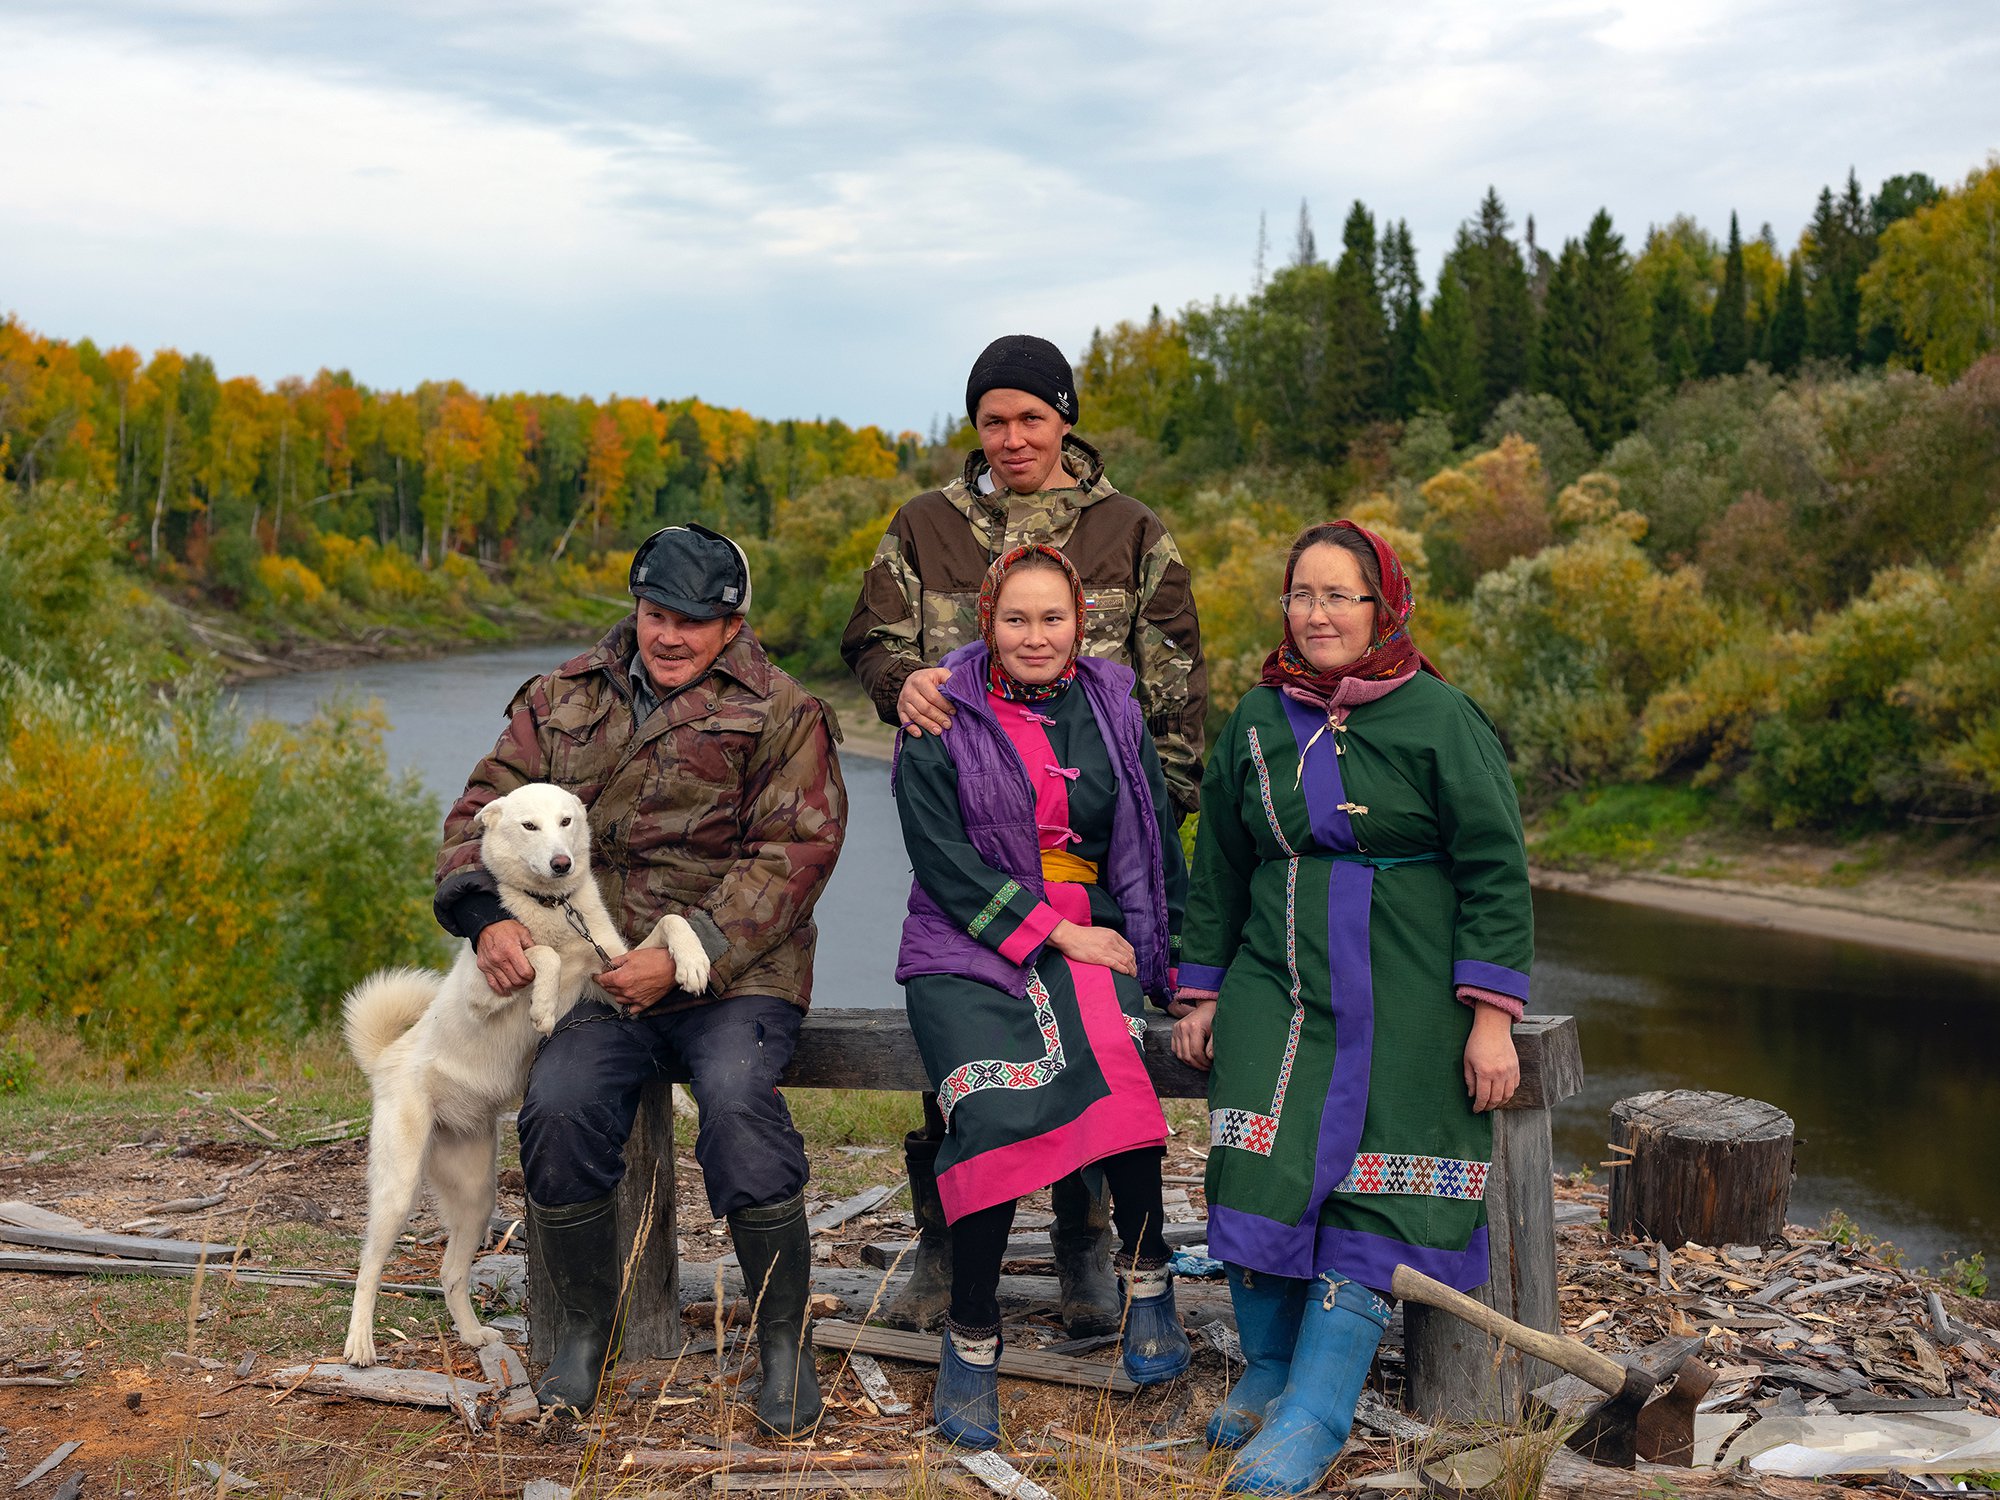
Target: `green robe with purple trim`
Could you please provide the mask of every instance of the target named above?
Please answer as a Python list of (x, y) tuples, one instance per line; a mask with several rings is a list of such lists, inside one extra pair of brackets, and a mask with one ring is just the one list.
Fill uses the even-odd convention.
[(1215, 743), (1205, 777), (1179, 976), (1183, 987), (1219, 990), (1209, 1097), (1212, 1148), (1206, 1175), (1211, 1254), (1256, 1270), (1292, 1277), (1331, 1273), (1383, 1290), (1399, 1262), (1466, 1290), (1487, 1279), (1485, 1182), (1491, 1157), (1491, 1117), (1472, 1113), (1461, 1066), (1472, 1017), (1456, 986), (1469, 984), (1526, 1000), (1532, 953), (1532, 910), (1520, 816), (1504, 753), (1489, 719), (1465, 694), (1422, 672), (1381, 697), (1327, 714), (1260, 685), (1245, 696)]

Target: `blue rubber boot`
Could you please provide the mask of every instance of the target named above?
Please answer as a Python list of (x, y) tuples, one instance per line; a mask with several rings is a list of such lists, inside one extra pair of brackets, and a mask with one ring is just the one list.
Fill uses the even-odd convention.
[(1238, 1448), (1251, 1438), (1263, 1424), (1266, 1407), (1282, 1393), (1287, 1381), (1303, 1313), (1308, 1282), (1300, 1278), (1280, 1277), (1228, 1264), (1226, 1272), (1245, 1369), (1211, 1417), (1205, 1434), (1211, 1447)]
[(1128, 1300), (1121, 1356), (1124, 1372), (1139, 1386), (1160, 1384), (1184, 1374), (1191, 1362), (1191, 1348), (1175, 1305), (1171, 1272), (1164, 1267), (1152, 1270), (1135, 1270), (1122, 1273)]
[(994, 1449), (1000, 1441), (997, 1369), (1001, 1341), (997, 1335), (993, 1336), (994, 1354), (991, 1363), (969, 1361), (961, 1356), (948, 1323), (942, 1335), (938, 1378), (934, 1394), (934, 1417), (940, 1438), (962, 1449)]
[(1267, 1495), (1297, 1495), (1317, 1489), (1344, 1446), (1372, 1359), (1390, 1316), (1389, 1305), (1362, 1285), (1325, 1274), (1309, 1285), (1318, 1295), (1307, 1296), (1287, 1382), (1256, 1436), (1245, 1445), (1223, 1485), (1228, 1492)]

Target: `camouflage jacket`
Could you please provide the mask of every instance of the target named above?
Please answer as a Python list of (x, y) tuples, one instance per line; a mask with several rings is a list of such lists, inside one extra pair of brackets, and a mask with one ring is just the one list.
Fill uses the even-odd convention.
[(944, 488), (917, 496), (898, 509), (864, 576), (861, 594), (842, 638), (842, 654), (886, 723), (896, 724), (896, 700), (907, 674), (975, 638), (978, 588), (992, 560), (1017, 546), (1044, 540), (1060, 548), (1078, 569), (1085, 587), (1084, 652), (1127, 665), (1137, 676), (1136, 692), (1177, 809), (1185, 816), (1198, 806), (1206, 703), (1206, 675), (1189, 573), (1163, 523), (1149, 508), (1112, 487), (1095, 450), (1072, 435), (1064, 441), (1069, 472), (1084, 475), (1081, 485), (1021, 496), (983, 482), (989, 468), (981, 452), (969, 454), (961, 477)]
[(761, 994), (809, 1005), (816, 934), (811, 912), (841, 849), (847, 802), (830, 720), (821, 703), (771, 662), (747, 627), (723, 652), (708, 674), (635, 723), (628, 670), (635, 646), (635, 625), (628, 615), (593, 649), (522, 685), (509, 707), (506, 728), (446, 817), (435, 906), (446, 929), (457, 932), (449, 913), (462, 895), (493, 886), (480, 862), (475, 814), (484, 804), (527, 782), (550, 781), (573, 791), (590, 811), (593, 871), (614, 920), (629, 943), (643, 939), (660, 916), (672, 912), (688, 917), (713, 959), (710, 993), (699, 997), (675, 990), (661, 1008), (679, 1009), (711, 999)]

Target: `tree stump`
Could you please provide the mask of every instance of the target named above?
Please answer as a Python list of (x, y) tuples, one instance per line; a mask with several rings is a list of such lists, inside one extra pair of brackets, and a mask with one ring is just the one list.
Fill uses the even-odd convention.
[(1653, 1091), (1619, 1101), (1612, 1108), (1612, 1151), (1624, 1159), (1613, 1169), (1607, 1226), (1612, 1234), (1650, 1238), (1671, 1249), (1692, 1241), (1707, 1245), (1766, 1243), (1783, 1235), (1793, 1171), (1794, 1122), (1772, 1105), (1738, 1096), (1691, 1090)]

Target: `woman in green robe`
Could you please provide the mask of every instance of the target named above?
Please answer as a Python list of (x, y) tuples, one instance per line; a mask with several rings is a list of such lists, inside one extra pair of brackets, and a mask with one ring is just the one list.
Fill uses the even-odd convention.
[(1491, 1115), (1519, 1083), (1510, 1028), (1527, 999), (1533, 918), (1519, 811), (1503, 749), (1485, 713), (1438, 675), (1410, 640), (1408, 579), (1389, 545), (1352, 521), (1312, 526), (1292, 544), (1282, 599), (1285, 637), (1218, 737), (1206, 771), (1182, 950), (1176, 1053), (1210, 1072), (1209, 1251), (1225, 1262), (1248, 1368), (1209, 1424), (1211, 1443), (1242, 1448), (1228, 1487), (1248, 1493), (1299, 1493), (1316, 1486), (1339, 1453), (1389, 1309), (1386, 1290), (1399, 1263), (1467, 1291), (1487, 1280), (1485, 1185), (1491, 1159)]

